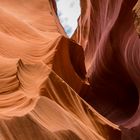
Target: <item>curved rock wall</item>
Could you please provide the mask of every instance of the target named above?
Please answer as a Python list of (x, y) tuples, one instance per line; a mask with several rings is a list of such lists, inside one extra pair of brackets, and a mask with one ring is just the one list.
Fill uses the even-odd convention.
[(68, 38), (59, 22), (56, 13), (55, 1), (45, 0), (4, 0), (0, 0), (0, 139), (3, 140), (60, 140), (78, 140), (82, 139), (87, 140), (98, 140), (111, 139), (115, 136), (117, 140), (120, 138), (120, 130), (117, 125), (112, 123), (102, 116), (83, 100), (79, 95), (84, 95), (89, 88), (89, 83), (86, 77), (86, 71), (84, 63), (84, 53), (82, 48), (75, 42)]
[[(106, 0), (82, 0), (81, 5), (82, 11), (77, 30), (71, 39), (68, 38), (61, 25), (56, 14), (57, 9), (54, 0), (0, 0), (0, 139), (3, 140), (90, 140), (118, 140), (139, 139), (139, 88), (140, 82), (139, 47), (140, 41), (138, 36), (139, 32), (139, 12), (137, 5), (133, 10), (136, 0)], [(138, 34), (136, 33), (137, 28)]]
[(139, 1), (135, 0), (113, 0), (115, 1), (107, 0), (108, 1), (100, 0), (85, 0), (81, 2), (82, 14), (79, 20), (79, 26), (74, 35), (73, 34), (73, 39), (78, 41), (79, 44), (83, 47), (85, 54), (85, 62), (87, 73), (91, 87), (89, 93), (83, 98), (103, 115), (113, 122), (121, 126), (123, 131), (123, 135), (122, 139), (140, 139), (139, 132), (139, 114), (139, 99), (140, 91), (139, 93), (140, 81), (140, 65), (139, 61), (140, 51), (140, 40), (138, 36), (139, 32), (139, 11), (140, 7), (139, 5)]

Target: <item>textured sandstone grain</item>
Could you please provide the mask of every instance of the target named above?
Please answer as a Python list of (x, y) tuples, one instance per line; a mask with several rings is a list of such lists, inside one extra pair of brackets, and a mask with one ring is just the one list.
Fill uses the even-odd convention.
[(133, 9), (135, 18), (135, 23), (134, 21), (136, 29), (136, 30), (140, 36), (140, 0), (138, 0), (138, 1)]
[[(91, 140), (136, 140), (140, 139), (139, 134), (140, 128), (140, 109), (138, 108), (139, 102), (140, 68), (139, 58), (140, 50), (140, 41), (136, 31), (139, 33), (139, 26), (138, 22), (139, 16), (139, 3), (135, 6), (137, 0), (85, 0), (81, 0), (81, 9), (82, 11), (77, 30), (71, 39), (68, 38), (60, 23), (56, 13), (57, 8), (54, 0), (0, 0), (0, 140)], [(134, 27), (134, 13), (132, 10), (136, 12), (135, 21)]]

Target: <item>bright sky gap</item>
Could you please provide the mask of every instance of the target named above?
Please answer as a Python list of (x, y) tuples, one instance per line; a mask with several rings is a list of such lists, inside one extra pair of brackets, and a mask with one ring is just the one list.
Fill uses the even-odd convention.
[(71, 37), (77, 27), (77, 20), (80, 15), (81, 11), (80, 4), (80, 0), (56, 0), (57, 6), (58, 11), (57, 12), (61, 23), (64, 28), (65, 31), (69, 37)]

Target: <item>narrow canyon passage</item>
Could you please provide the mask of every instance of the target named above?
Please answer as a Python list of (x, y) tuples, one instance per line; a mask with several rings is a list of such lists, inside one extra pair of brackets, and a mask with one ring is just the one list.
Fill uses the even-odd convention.
[[(61, 15), (55, 0), (0, 0), (0, 139), (3, 140), (140, 140), (140, 109), (139, 105), (140, 85), (140, 40), (139, 36), (140, 18), (140, 1), (134, 0), (82, 0), (78, 3), (80, 8), (78, 15), (75, 19), (77, 23), (77, 27), (70, 22), (72, 30), (62, 23)], [(72, 2), (71, 7), (75, 6)], [(68, 15), (75, 16), (72, 13)]]

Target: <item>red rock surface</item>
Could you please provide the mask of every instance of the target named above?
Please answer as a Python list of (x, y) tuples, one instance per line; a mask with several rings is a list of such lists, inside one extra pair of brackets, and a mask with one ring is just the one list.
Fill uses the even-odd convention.
[(84, 99), (103, 115), (113, 122), (119, 125), (122, 130), (122, 139), (128, 140), (130, 139), (135, 140), (140, 139), (140, 130), (139, 126), (140, 122), (139, 98), (140, 78), (140, 65), (139, 61), (140, 51), (140, 40), (138, 36), (140, 33), (139, 28), (140, 12), (140, 8), (139, 1), (135, 0), (113, 0), (115, 1), (107, 0), (108, 1), (100, 0), (91, 1), (93, 0), (89, 0), (85, 1), (81, 1), (82, 14), (79, 21), (79, 26), (76, 32), (72, 38), (79, 41), (77, 42), (83, 47), (85, 54), (85, 64), (91, 87), (90, 92), (84, 96)]
[(139, 4), (135, 5), (137, 0), (106, 0), (108, 1), (100, 0), (85, 0), (81, 1), (81, 9), (82, 11), (77, 30), (71, 39), (68, 38), (59, 21), (56, 12), (57, 9), (54, 0), (0, 0), (0, 140), (91, 140), (136, 140), (140, 139), (139, 132), (140, 117), (139, 102), (140, 69), (139, 58), (140, 51), (139, 28)]

